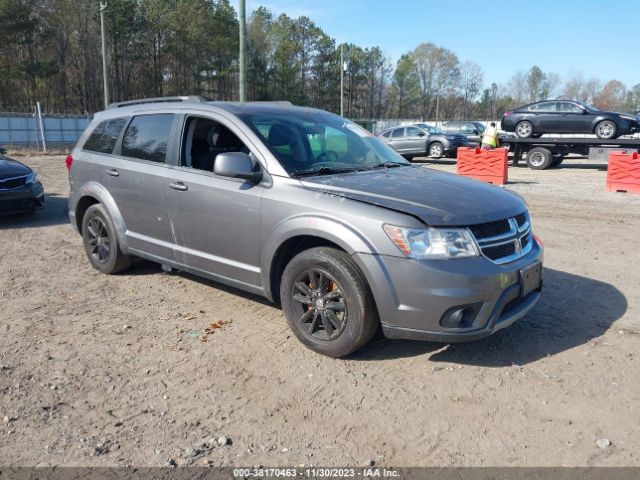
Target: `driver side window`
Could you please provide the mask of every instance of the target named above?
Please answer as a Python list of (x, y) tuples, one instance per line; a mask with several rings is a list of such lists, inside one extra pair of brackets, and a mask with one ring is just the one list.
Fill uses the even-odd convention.
[(181, 166), (188, 167), (209, 172), (213, 172), (216, 158), (220, 153), (233, 152), (251, 153), (245, 145), (231, 130), (224, 125), (210, 118), (191, 116), (186, 119), (181, 150)]

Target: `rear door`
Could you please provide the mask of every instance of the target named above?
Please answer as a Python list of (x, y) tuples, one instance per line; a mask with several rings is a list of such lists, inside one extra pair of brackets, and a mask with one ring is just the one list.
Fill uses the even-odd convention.
[(528, 109), (535, 114), (531, 118), (534, 128), (534, 133), (542, 134), (547, 133), (555, 133), (563, 131), (561, 116), (561, 114), (558, 110), (558, 106), (557, 102), (543, 102), (532, 106)]
[(405, 128), (401, 127), (399, 128), (392, 129), (388, 144), (398, 153), (404, 154), (406, 149), (405, 139)]
[(168, 218), (165, 200), (168, 165), (172, 159), (173, 142), (177, 116), (171, 113), (138, 114), (132, 117), (122, 136), (122, 140), (116, 148), (115, 155), (105, 173), (105, 184), (117, 204), (126, 226), (126, 235), (130, 248), (136, 253), (143, 253), (158, 260), (173, 258), (174, 237)]

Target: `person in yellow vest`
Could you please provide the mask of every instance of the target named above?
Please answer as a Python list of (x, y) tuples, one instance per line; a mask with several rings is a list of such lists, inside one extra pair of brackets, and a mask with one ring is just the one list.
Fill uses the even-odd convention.
[(498, 130), (495, 122), (491, 122), (489, 126), (485, 130), (482, 139), (481, 148), (486, 150), (495, 149), (498, 145)]

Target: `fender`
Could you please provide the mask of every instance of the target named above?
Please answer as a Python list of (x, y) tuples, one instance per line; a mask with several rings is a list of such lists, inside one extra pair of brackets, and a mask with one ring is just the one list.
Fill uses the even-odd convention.
[(288, 240), (300, 236), (314, 236), (335, 243), (350, 255), (357, 253), (377, 253), (375, 246), (360, 232), (351, 226), (332, 217), (315, 214), (304, 214), (287, 218), (278, 224), (271, 233), (261, 254), (261, 262), (262, 282), (268, 298), (272, 298), (270, 279), (275, 255), (280, 246)]
[(120, 248), (126, 254), (128, 250), (128, 242), (126, 236), (127, 229), (122, 216), (113, 198), (106, 188), (93, 180), (84, 184), (74, 192), (73, 198), (70, 202), (70, 215), (75, 216), (77, 205), (83, 197), (92, 197), (99, 201), (104, 206), (108, 212), (114, 225), (116, 234)]

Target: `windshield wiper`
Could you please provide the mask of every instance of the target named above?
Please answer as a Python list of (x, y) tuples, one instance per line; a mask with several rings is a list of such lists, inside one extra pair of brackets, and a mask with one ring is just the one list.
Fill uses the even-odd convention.
[(388, 161), (368, 167), (369, 169), (386, 168), (393, 168), (398, 167), (405, 166), (408, 164), (396, 162), (391, 161)]
[(344, 173), (353, 172), (359, 170), (356, 168), (340, 168), (324, 167), (319, 168), (311, 170), (301, 171), (295, 172), (290, 175), (295, 178), (297, 177), (310, 176), (327, 174)]

